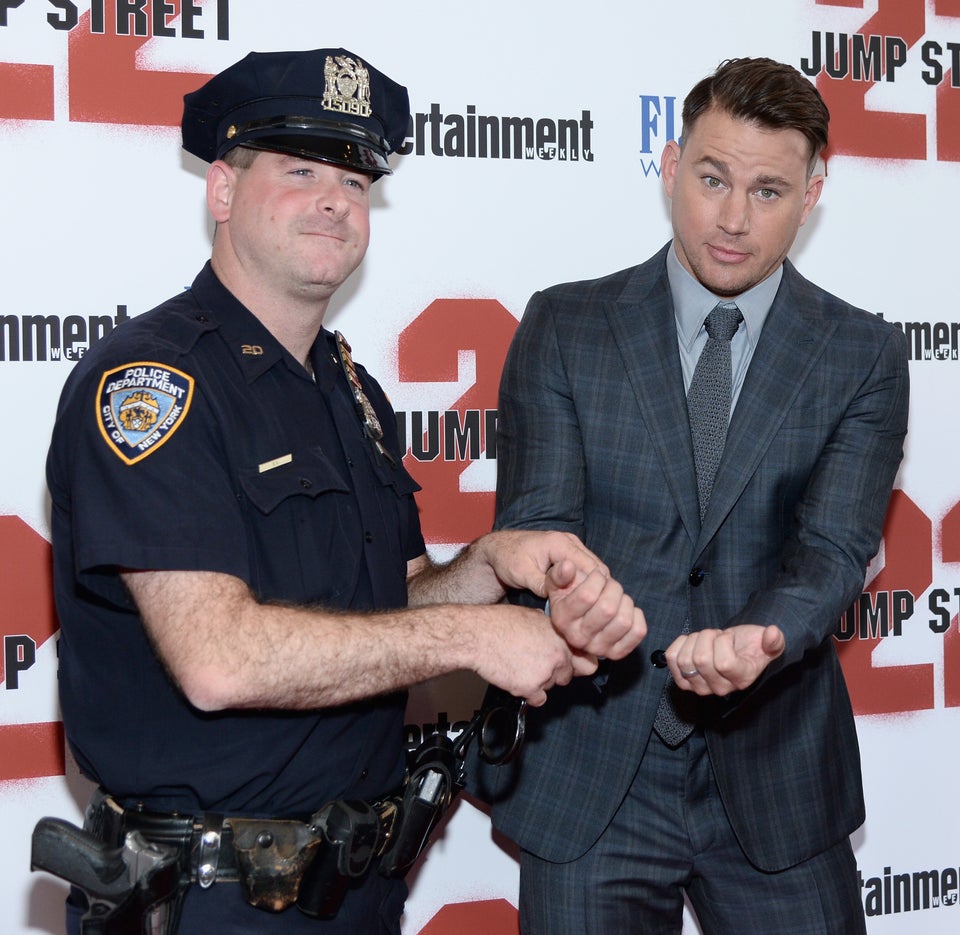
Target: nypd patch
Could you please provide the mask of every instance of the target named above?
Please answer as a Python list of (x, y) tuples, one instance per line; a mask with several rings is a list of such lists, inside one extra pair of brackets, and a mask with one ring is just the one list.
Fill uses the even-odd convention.
[(143, 459), (169, 440), (187, 414), (192, 400), (194, 381), (192, 377), (174, 368), (156, 362), (138, 362), (125, 365), (103, 373), (97, 395), (97, 418), (100, 431), (107, 444), (125, 463), (132, 465)]

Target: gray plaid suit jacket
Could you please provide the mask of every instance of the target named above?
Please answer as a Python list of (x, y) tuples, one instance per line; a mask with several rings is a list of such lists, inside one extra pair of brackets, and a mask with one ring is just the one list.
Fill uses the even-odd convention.
[[(787, 650), (751, 688), (728, 699), (708, 699), (701, 715), (711, 759), (728, 816), (750, 861), (765, 871), (785, 869), (839, 842), (865, 820), (859, 754), (851, 706), (832, 637), (840, 617), (861, 591), (867, 562), (876, 551), (905, 436), (908, 406), (907, 344), (899, 329), (836, 298), (804, 279), (789, 262), (741, 390), (707, 512), (701, 524), (674, 313), (665, 267), (667, 246), (645, 264), (593, 281), (554, 286), (532, 297), (506, 360), (499, 405), (497, 526), (565, 530), (576, 534), (601, 557), (647, 615), (648, 637), (629, 658), (606, 666), (602, 676), (551, 690), (547, 706), (530, 712), (526, 745), (518, 761), (504, 768), (475, 767), (477, 796), (493, 803), (494, 825), (541, 858), (561, 862), (579, 857), (596, 841), (627, 792), (648, 741), (667, 670), (652, 667), (649, 654), (672, 643), (689, 612), (692, 630), (750, 623), (782, 627)], [(695, 587), (693, 569), (706, 573)]]

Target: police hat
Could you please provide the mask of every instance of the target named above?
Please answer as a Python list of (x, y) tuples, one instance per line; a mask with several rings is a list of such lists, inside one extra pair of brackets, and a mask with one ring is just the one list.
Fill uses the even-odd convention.
[(361, 170), (376, 176), (392, 173), (386, 156), (397, 149), (408, 133), (409, 107), (407, 90), (345, 49), (320, 49), (311, 51), (253, 53), (216, 75), (199, 89), (186, 95), (182, 126), (183, 149), (210, 163), (237, 146), (294, 154)]

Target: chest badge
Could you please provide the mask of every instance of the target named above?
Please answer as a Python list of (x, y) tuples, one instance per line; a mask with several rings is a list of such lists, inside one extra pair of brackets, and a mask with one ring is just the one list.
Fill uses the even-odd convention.
[(383, 444), (383, 430), (373, 406), (363, 389), (352, 355), (351, 347), (340, 331), (335, 331), (335, 337), (341, 368), (347, 380), (354, 402), (354, 406), (365, 435), (371, 442), (374, 448), (391, 466), (396, 467), (396, 460)]
[(181, 424), (189, 409), (194, 389), (194, 379), (180, 370), (156, 362), (133, 362), (106, 372), (101, 379), (97, 395), (97, 419), (100, 432), (110, 449), (127, 464), (132, 465), (146, 457), (167, 441)]

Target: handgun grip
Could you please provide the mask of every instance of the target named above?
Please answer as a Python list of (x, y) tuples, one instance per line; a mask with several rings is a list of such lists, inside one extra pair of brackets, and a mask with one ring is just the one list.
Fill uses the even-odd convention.
[(61, 819), (45, 817), (38, 821), (32, 835), (31, 870), (43, 870), (71, 883), (85, 891), (89, 896), (116, 904), (120, 902), (132, 889), (123, 847), (110, 848), (92, 835)]

